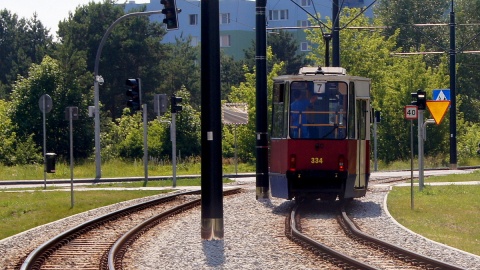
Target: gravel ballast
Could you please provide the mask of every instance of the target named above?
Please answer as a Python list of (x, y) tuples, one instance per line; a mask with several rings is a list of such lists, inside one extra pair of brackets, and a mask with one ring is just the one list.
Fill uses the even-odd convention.
[[(306, 250), (300, 248), (285, 237), (284, 230), (285, 216), (293, 202), (279, 199), (272, 199), (267, 202), (258, 202), (255, 198), (255, 183), (251, 182), (241, 186), (246, 189), (242, 194), (224, 198), (224, 240), (206, 241), (201, 239), (200, 228), (200, 209), (181, 214), (176, 218), (171, 219), (150, 231), (130, 249), (125, 260), (129, 265), (127, 269), (289, 269), (336, 269), (336, 267), (323, 262)], [(433, 242), (404, 228), (394, 221), (385, 210), (384, 203), (389, 187), (372, 187), (365, 197), (360, 199), (349, 208), (348, 213), (365, 232), (395, 244), (400, 244), (413, 251), (468, 269), (478, 269), (480, 265), (480, 257)], [(0, 251), (3, 255), (0, 259), (0, 269), (13, 269), (20, 258), (18, 254), (36, 247), (62, 231), (93, 218), (146, 199), (142, 199), (117, 204), (93, 210), (38, 227), (0, 241)]]

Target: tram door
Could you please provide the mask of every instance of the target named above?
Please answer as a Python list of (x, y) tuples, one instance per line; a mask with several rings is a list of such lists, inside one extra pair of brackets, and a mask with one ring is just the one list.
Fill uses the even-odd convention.
[(370, 137), (369, 130), (370, 117), (369, 106), (370, 102), (369, 98), (370, 86), (368, 82), (362, 82), (356, 81), (355, 86), (356, 97), (355, 104), (356, 124), (355, 124), (357, 139), (357, 155), (356, 174), (355, 189), (365, 189), (367, 180), (367, 166), (369, 166), (369, 141)]
[(367, 117), (369, 116), (368, 109), (368, 100), (360, 99), (356, 99), (357, 121), (357, 133), (358, 137), (357, 146), (357, 178), (355, 182), (355, 188), (361, 189), (365, 188), (366, 182), (367, 150), (368, 152), (367, 143), (367, 129), (368, 131), (367, 122), (368, 124)]

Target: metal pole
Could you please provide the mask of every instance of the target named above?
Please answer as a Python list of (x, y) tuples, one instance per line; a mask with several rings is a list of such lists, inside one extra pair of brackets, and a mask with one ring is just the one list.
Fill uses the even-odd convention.
[(378, 171), (378, 167), (377, 152), (377, 119), (374, 115), (374, 171)]
[(220, 37), (219, 24), (219, 1), (205, 0), (201, 0), (201, 38), (202, 42), (201, 51), (201, 146), (202, 149), (201, 168), (201, 238), (205, 240), (221, 240), (224, 236), (222, 166), (221, 104), (220, 93), (220, 45), (219, 41)]
[(424, 145), (423, 134), (424, 110), (418, 110), (418, 149), (419, 177), (419, 190), (422, 191), (424, 186)]
[(413, 168), (414, 161), (413, 163), (414, 158), (414, 154), (413, 153), (414, 149), (413, 144), (413, 120), (410, 120), (410, 133), (411, 141), (410, 145), (411, 151), (411, 208), (413, 211), (414, 207), (414, 196), (413, 173), (414, 167)]
[(99, 46), (97, 50), (95, 61), (94, 74), (94, 99), (95, 115), (94, 119), (95, 125), (95, 154), (96, 174), (96, 178), (99, 179), (101, 178), (101, 171), (100, 140), (100, 126), (99, 93), (99, 79), (102, 77), (98, 75), (100, 57), (102, 52), (102, 50), (107, 38), (114, 27), (116, 25), (123, 20), (130, 17), (143, 16), (148, 16), (156, 14), (160, 14), (163, 12), (160, 10), (156, 11), (140, 12), (131, 13), (124, 15), (111, 24), (103, 36)]
[(256, 58), (256, 200), (269, 199), (269, 186), (268, 163), (268, 140), (267, 109), (268, 105), (267, 98), (267, 71), (266, 54), (267, 50), (266, 29), (266, 0), (261, 1), (257, 0), (256, 3)]
[(176, 185), (176, 158), (177, 160), (176, 155), (176, 113), (172, 113), (171, 131), (172, 151), (172, 162), (173, 186), (175, 189)]
[(450, 169), (457, 169), (457, 150), (456, 127), (456, 65), (455, 32), (455, 20), (454, 5), (453, 0), (451, 2), (450, 25), (449, 23), (450, 29), (450, 85), (451, 97), (450, 120)]
[(69, 119), (70, 139), (70, 163), (71, 189), (71, 208), (75, 207), (74, 206), (74, 190), (73, 185), (74, 187), (73, 180), (74, 177), (73, 172), (73, 117), (72, 113), (73, 107), (69, 107)]
[(234, 152), (235, 156), (234, 158), (235, 160), (235, 174), (238, 175), (237, 164), (238, 166), (237, 157), (237, 135), (236, 130), (237, 126), (238, 125), (234, 124), (234, 140), (235, 150), (235, 154)]
[(340, 32), (339, 22), (340, 18), (339, 13), (339, 0), (333, 0), (332, 5), (332, 18), (333, 22), (332, 35), (332, 58), (333, 58), (332, 62), (332, 66), (335, 67), (340, 67), (340, 45), (339, 30)]
[(46, 97), (44, 97), (43, 100), (43, 140), (43, 150), (44, 168), (44, 189), (46, 189), (46, 181), (47, 175), (46, 170), (47, 172), (46, 163), (46, 111), (45, 113), (46, 107)]
[(144, 148), (144, 174), (145, 178), (144, 183), (144, 187), (146, 187), (148, 182), (148, 132), (147, 113), (147, 104), (143, 104), (143, 126)]

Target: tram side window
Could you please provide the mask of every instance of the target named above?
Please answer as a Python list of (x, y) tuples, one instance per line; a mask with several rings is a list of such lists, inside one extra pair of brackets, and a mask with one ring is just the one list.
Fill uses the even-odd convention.
[(359, 138), (360, 140), (364, 140), (366, 139), (367, 119), (367, 114), (368, 110), (367, 109), (367, 100), (357, 100), (357, 107), (358, 123), (357, 122)]
[(355, 130), (356, 132), (355, 123), (355, 97), (356, 93), (355, 92), (355, 85), (352, 81), (350, 84), (349, 104), (348, 111), (349, 109), (348, 118), (348, 138), (352, 139), (356, 139), (356, 137)]
[(286, 138), (286, 125), (285, 116), (286, 112), (285, 107), (285, 99), (284, 95), (285, 91), (285, 84), (281, 83), (282, 84), (278, 83), (274, 85), (273, 94), (272, 115), (271, 138)]

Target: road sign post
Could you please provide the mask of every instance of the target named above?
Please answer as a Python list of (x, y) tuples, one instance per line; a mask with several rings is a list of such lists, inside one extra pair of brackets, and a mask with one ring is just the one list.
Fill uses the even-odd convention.
[(41, 111), (43, 114), (43, 150), (44, 170), (44, 189), (46, 189), (46, 176), (47, 170), (46, 149), (46, 113), (50, 112), (53, 106), (52, 105), (52, 98), (47, 94), (45, 94), (40, 97), (39, 102), (39, 107)]
[(74, 179), (73, 170), (74, 165), (73, 160), (73, 120), (78, 120), (78, 107), (67, 107), (65, 111), (65, 119), (69, 121), (69, 129), (70, 149), (70, 166), (71, 186), (71, 208), (75, 207), (74, 206), (74, 200), (73, 177)]

